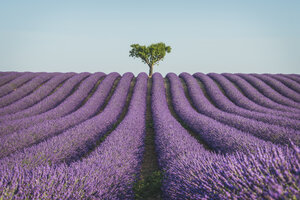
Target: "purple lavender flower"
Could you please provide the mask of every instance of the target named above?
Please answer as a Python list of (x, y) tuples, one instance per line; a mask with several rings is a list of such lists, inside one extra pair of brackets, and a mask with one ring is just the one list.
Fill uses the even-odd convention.
[(283, 75), (286, 77), (297, 82), (299, 85), (300, 83), (300, 77), (295, 74), (289, 74), (287, 75)]
[(250, 83), (259, 91), (265, 96), (275, 102), (279, 104), (280, 104), (293, 108), (295, 112), (300, 113), (300, 105), (294, 101), (289, 99), (277, 92), (261, 80), (257, 78), (250, 74), (236, 74), (238, 75), (249, 82)]
[[(24, 118), (38, 114), (46, 111), (53, 108), (55, 106), (56, 106), (62, 102), (71, 94), (72, 94), (72, 91), (76, 85), (80, 84), (83, 80), (87, 78), (90, 74), (85, 72), (86, 73), (81, 73), (74, 76), (69, 79), (60, 86), (51, 92), (51, 94), (33, 106), (27, 109), (21, 111), (14, 114), (7, 115), (2, 117), (0, 117), (0, 122), (9, 121), (17, 119)], [(66, 77), (69, 74), (65, 74)]]
[[(6, 135), (11, 133), (31, 126), (38, 123), (65, 115), (71, 112), (82, 102), (85, 97), (83, 95), (88, 93), (93, 86), (93, 85), (97, 80), (94, 79), (90, 82), (86, 82), (79, 87), (71, 96), (68, 96), (72, 91), (75, 85), (77, 84), (89, 75), (88, 73), (81, 73), (69, 79), (56, 91), (51, 95), (46, 98), (33, 106), (29, 108), (14, 114), (7, 115), (0, 117), (0, 121), (3, 120), (3, 122), (0, 126), (0, 135)], [(16, 118), (17, 120), (12, 120)], [(19, 120), (18, 118), (23, 118)], [(11, 120), (13, 121), (7, 121)]]
[[(51, 120), (47, 120), (41, 123), (34, 124), (34, 125), (26, 129), (23, 129), (11, 134), (7, 135), (4, 137), (0, 137), (0, 142), (3, 146), (0, 146), (0, 158), (8, 155), (11, 153), (34, 144), (36, 144), (41, 141), (47, 139), (83, 122), (84, 121), (92, 117), (98, 112), (99, 108), (103, 105), (108, 94), (115, 80), (119, 75), (118, 73), (110, 73), (102, 82), (97, 89), (95, 93), (82, 107), (66, 116)], [(94, 79), (98, 80), (99, 76), (94, 76)]]
[(297, 114), (298, 117), (300, 114), (299, 112), (296, 112), (295, 108), (292, 108), (275, 102), (265, 96), (259, 92), (258, 92), (256, 88), (254, 87), (249, 83), (247, 81), (236, 75), (227, 73), (223, 73), (223, 75), (231, 81), (235, 83), (243, 92), (247, 97), (256, 103), (262, 106), (269, 108), (296, 114)]
[(253, 136), (248, 133), (237, 130), (237, 129), (221, 123), (217, 121), (212, 118), (198, 112), (193, 108), (185, 97), (184, 90), (180, 81), (176, 75), (172, 73), (168, 73), (167, 77), (170, 81), (170, 86), (172, 98), (172, 103), (175, 111), (184, 123), (191, 128), (194, 132), (198, 133), (205, 142), (217, 151), (220, 151), (224, 153), (230, 152), (241, 151), (246, 152), (250, 150), (253, 151), (255, 150), (257, 145), (265, 146), (269, 144)]
[(281, 74), (266, 74), (266, 75), (276, 79), (283, 83), (285, 85), (290, 88), (294, 91), (298, 92), (299, 95), (300, 93), (300, 86), (297, 82), (290, 79)]
[(13, 80), (18, 77), (22, 75), (24, 73), (14, 72), (7, 72), (1, 77), (0, 82), (0, 87), (1, 87)]
[(239, 152), (224, 155), (212, 153), (208, 151), (193, 138), (172, 116), (168, 108), (165, 95), (163, 79), (160, 74), (153, 74), (153, 84), (152, 107), (153, 117), (156, 134), (156, 145), (159, 158), (159, 163), (161, 168), (164, 173), (163, 190), (165, 199), (269, 199), (297, 199), (300, 194), (298, 184), (300, 180), (299, 172), (300, 166), (300, 159), (296, 157), (299, 153), (298, 147), (294, 147), (297, 151), (287, 148), (282, 148), (276, 145), (266, 146), (257, 145), (256, 150), (254, 154), (250, 153), (246, 154)]
[[(186, 73), (179, 75), (185, 81), (190, 96), (195, 102), (192, 106), (186, 97), (182, 82), (177, 75), (170, 72), (165, 80), (158, 72), (152, 76), (151, 106), (155, 136), (155, 148), (158, 156), (159, 166), (163, 176), (163, 184), (162, 188), (164, 199), (300, 199), (300, 151), (296, 135), (292, 135), (285, 146), (263, 141), (246, 132), (230, 126), (247, 128), (251, 132), (264, 126), (266, 130), (257, 130), (261, 135), (268, 131), (278, 138), (278, 132), (272, 128), (298, 127), (297, 113), (289, 111), (290, 107), (271, 101), (251, 86), (247, 91), (245, 88), (248, 82), (238, 77), (237, 86), (253, 95), (264, 97), (253, 102), (236, 89), (234, 85), (223, 76), (215, 74), (204, 75), (199, 73), (197, 76), (205, 88), (206, 97), (202, 92), (196, 79)], [(11, 125), (13, 130), (22, 119), (26, 128), (18, 127), (19, 131), (4, 135), (0, 128), (0, 150), (2, 157), (0, 161), (0, 199), (134, 199), (132, 187), (140, 173), (144, 151), (146, 119), (145, 121), (148, 75), (144, 73), (139, 74), (134, 85), (132, 72), (123, 75), (107, 105), (104, 103), (119, 73), (111, 73), (102, 80), (99, 86), (94, 85), (105, 73), (83, 73), (70, 78), (58, 89), (35, 105), (14, 114), (3, 115), (2, 117), (16, 117)], [(182, 122), (200, 136), (211, 148), (207, 149), (183, 127), (171, 113), (168, 106), (165, 84), (170, 82), (171, 105)], [(298, 83), (287, 76), (282, 74), (286, 86), (297, 92), (292, 88)], [(120, 115), (124, 110), (128, 112), (119, 124)], [(20, 73), (14, 78), (8, 79), (8, 84), (24, 74)], [(0, 81), (11, 73), (0, 73)], [(8, 129), (9, 119), (1, 122), (0, 127), (5, 124)], [(29, 93), (23, 97), (29, 99), (35, 95)], [(129, 108), (125, 108), (126, 100), (130, 101)], [(132, 98), (128, 96), (131, 87), (133, 91)], [(197, 104), (201, 109), (200, 113), (195, 110)], [(29, 117), (15, 115), (22, 112)], [(210, 77), (219, 83), (219, 88)], [(262, 106), (268, 102), (273, 102), (268, 106)], [(293, 75), (293, 79), (300, 77)], [(221, 92), (222, 88), (226, 96)]]
[[(273, 88), (280, 94), (290, 99), (289, 102), (292, 102), (290, 103), (295, 104), (294, 102), (300, 103), (300, 94), (296, 92), (289, 88), (279, 81), (269, 76), (262, 74), (252, 74), (250, 75), (254, 76), (259, 79), (263, 81), (269, 85)], [(293, 101), (290, 101), (291, 100)]]
[[(5, 107), (0, 109), (0, 116), (1, 116), (18, 112), (32, 106), (40, 101), (44, 98), (48, 96), (60, 83), (68, 78), (70, 78), (70, 76), (75, 75), (72, 73), (65, 73), (61, 74), (58, 74), (52, 78), (40, 87), (30, 94)], [(20, 78), (24, 76), (19, 77)]]
[[(252, 101), (245, 96), (227, 79), (223, 76), (219, 74), (213, 73), (209, 73), (208, 76), (215, 80), (220, 86), (224, 92), (228, 99), (231, 104), (235, 104), (238, 110), (233, 108), (234, 106), (230, 106), (230, 109), (227, 109), (228, 106), (220, 105), (216, 105), (221, 109), (223, 109), (229, 112), (233, 112), (238, 113), (241, 115), (264, 121), (269, 123), (281, 125), (288, 127), (298, 128), (299, 123), (295, 118), (300, 120), (300, 115), (296, 115), (293, 113), (289, 113), (264, 107), (261, 106)], [(196, 73), (200, 76), (202, 76), (201, 73)], [(298, 125), (295, 125), (296, 122)], [(195, 77), (197, 77), (196, 75), (195, 73)]]
[(0, 98), (0, 107), (2, 107), (2, 108), (11, 104), (15, 101), (22, 98), (27, 95), (39, 86), (47, 81), (56, 74), (54, 73), (42, 73), (36, 77), (21, 87), (17, 90), (13, 92), (8, 95), (4, 96)]
[[(63, 163), (61, 164), (43, 165), (32, 169), (16, 164), (11, 168), (4, 164), (0, 164), (0, 188), (3, 188), (0, 192), (0, 198), (9, 198), (20, 199), (24, 198), (37, 199), (133, 199), (132, 187), (140, 168), (142, 156), (144, 149), (145, 125), (146, 98), (147, 90), (147, 76), (144, 72), (138, 76), (128, 111), (124, 119), (114, 131), (87, 157), (81, 161), (74, 162), (69, 166)], [(130, 80), (131, 74), (125, 74), (122, 83), (125, 84), (124, 80)], [(119, 92), (123, 92), (124, 86), (119, 84), (118, 88), (120, 88)]]
[(18, 77), (14, 79), (8, 83), (0, 87), (0, 97), (2, 97), (17, 89), (19, 87), (29, 81), (33, 78), (38, 75), (38, 73), (26, 72), (24, 73), (22, 73), (21, 76)]
[[(275, 125), (251, 119), (241, 116), (223, 111), (217, 108), (212, 104), (208, 100), (205, 96), (196, 80), (190, 75), (186, 73), (182, 73), (181, 75), (187, 82), (187, 87), (189, 91), (190, 96), (194, 106), (200, 113), (219, 121), (224, 124), (226, 124), (244, 132), (250, 133), (261, 139), (272, 141), (272, 142), (284, 144), (289, 143), (289, 138), (291, 138), (297, 145), (300, 144), (300, 132), (294, 129)], [(207, 76), (203, 74), (198, 74), (198, 78), (204, 83), (206, 90), (213, 101), (215, 103), (221, 107), (228, 107), (232, 104), (220, 104), (226, 98), (211, 79)], [(178, 77), (172, 76), (172, 82), (175, 82), (174, 87), (180, 87), (180, 81)], [(295, 122), (294, 126), (300, 125), (298, 121), (298, 123)]]
[(120, 81), (116, 90), (105, 109), (99, 114), (69, 129), (58, 135), (38, 144), (15, 153), (1, 160), (0, 163), (5, 163), (9, 165), (17, 163), (27, 166), (29, 168), (33, 168), (40, 165), (44, 165), (49, 163), (54, 164), (65, 162), (69, 163), (78, 160), (92, 148), (96, 145), (97, 141), (108, 131), (117, 120), (119, 115), (120, 115), (125, 104), (127, 95), (129, 91), (131, 81), (133, 77), (133, 73), (126, 73)]

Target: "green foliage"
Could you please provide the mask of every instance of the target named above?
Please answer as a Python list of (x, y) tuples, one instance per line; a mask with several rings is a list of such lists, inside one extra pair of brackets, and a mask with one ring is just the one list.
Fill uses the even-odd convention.
[(156, 197), (152, 195), (156, 195), (159, 194), (161, 189), (162, 183), (162, 173), (159, 171), (154, 171), (151, 175), (145, 178), (140, 180), (135, 183), (133, 188), (135, 195), (135, 199), (155, 199)]
[(129, 56), (136, 58), (141, 58), (144, 63), (148, 65), (150, 69), (149, 75), (151, 78), (152, 74), (152, 71), (153, 65), (158, 64), (159, 61), (163, 60), (163, 59), (166, 54), (171, 52), (171, 48), (170, 46), (166, 46), (164, 43), (160, 42), (161, 43), (152, 44), (149, 46), (148, 47), (139, 45), (140, 44), (132, 44), (131, 46), (132, 48), (129, 53), (131, 54)]
[(146, 124), (146, 128), (151, 129), (155, 128), (154, 127), (154, 125), (152, 121), (147, 123)]

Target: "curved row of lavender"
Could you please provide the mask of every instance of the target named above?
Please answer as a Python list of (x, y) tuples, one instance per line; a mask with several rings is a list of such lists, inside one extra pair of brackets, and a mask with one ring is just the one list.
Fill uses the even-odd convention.
[[(199, 86), (196, 80), (190, 75), (186, 73), (182, 73), (180, 76), (187, 82), (187, 87), (189, 91), (189, 95), (196, 109), (201, 113), (223, 123), (245, 132), (250, 133), (256, 136), (256, 137), (271, 141), (274, 143), (279, 143), (286, 144), (288, 143), (291, 138), (296, 145), (300, 144), (300, 132), (295, 129), (274, 125), (240, 116), (238, 115), (222, 111), (211, 104), (205, 96)], [(216, 104), (220, 107), (224, 107), (224, 104), (221, 104), (226, 98), (218, 89), (216, 85), (214, 87), (214, 82), (210, 81), (206, 75), (198, 73), (198, 78), (204, 83), (206, 90)], [(300, 130), (299, 126), (299, 122), (295, 121), (293, 125)], [(174, 82), (180, 83), (178, 76), (176, 81), (175, 79)]]
[(18, 100), (12, 104), (10, 104), (10, 105), (0, 109), (0, 116), (1, 116), (18, 112), (32, 106), (46, 97), (60, 84), (72, 75), (74, 74), (70, 73), (65, 73), (63, 74), (59, 74), (53, 77), (48, 81), (45, 83), (40, 87), (30, 94)]
[(255, 87), (256, 89), (262, 93), (267, 97), (277, 103), (280, 104), (298, 109), (298, 112), (300, 112), (300, 105), (296, 102), (282, 95), (272, 88), (265, 83), (261, 80), (250, 74), (236, 74), (241, 77), (247, 81)]
[(299, 84), (300, 84), (300, 77), (296, 75), (292, 74), (288, 74), (290, 75), (284, 75), (287, 77), (295, 81)]
[(23, 73), (15, 72), (6, 72), (8, 73), (4, 73), (6, 74), (2, 76), (0, 80), (0, 86), (2, 86), (8, 83), (13, 80), (19, 76), (23, 75), (21, 74)]
[(266, 75), (260, 74), (251, 74), (251, 75), (256, 77), (256, 78), (260, 79), (276, 90), (277, 92), (286, 97), (298, 103), (300, 102), (300, 94), (294, 91), (279, 81), (273, 78)]
[(285, 85), (295, 91), (299, 94), (300, 92), (300, 86), (297, 82), (293, 80), (288, 78), (281, 74), (266, 74), (266, 75), (278, 80)]
[(41, 166), (34, 169), (29, 169), (16, 165), (11, 169), (4, 165), (0, 165), (0, 188), (4, 188), (0, 193), (0, 197), (18, 199), (114, 199), (133, 199), (132, 186), (138, 175), (142, 158), (145, 133), (145, 117), (146, 105), (147, 83), (147, 76), (144, 72), (138, 76), (128, 111), (124, 119), (114, 131), (106, 138), (104, 142), (89, 155), (81, 161), (74, 162), (69, 166), (64, 164), (48, 166)]
[[(296, 199), (300, 197), (300, 166), (299, 133), (287, 135), (289, 130), (299, 131), (299, 113), (297, 108), (281, 104), (271, 100), (250, 84), (252, 95), (257, 95), (264, 104), (258, 105), (235, 87), (236, 83), (222, 75), (209, 74), (198, 77), (212, 103), (203, 95), (198, 83), (191, 75), (184, 73), (180, 75), (191, 92), (186, 97), (181, 81), (177, 75), (170, 73), (165, 80), (170, 87), (164, 88), (164, 78), (156, 72), (153, 76), (152, 97), (152, 110), (156, 137), (155, 141), (160, 167), (163, 174), (163, 190), (165, 199)], [(0, 127), (5, 128), (5, 132), (0, 131), (0, 192), (0, 199), (133, 199), (132, 186), (140, 170), (144, 149), (147, 82), (147, 75), (143, 73), (139, 75), (133, 90), (133, 73), (125, 73), (114, 92), (109, 91), (118, 80), (119, 74), (113, 73), (106, 76), (102, 73), (83, 73), (69, 78), (36, 104), (44, 105), (39, 109), (34, 105), (14, 114), (3, 115)], [(205, 141), (213, 152), (206, 149), (182, 127), (169, 111), (166, 99), (165, 89), (169, 90), (171, 95), (171, 103), (177, 115), (185, 125), (189, 127)], [(285, 78), (275, 79), (283, 83), (275, 86), (270, 83), (268, 89), (276, 91), (276, 87), (284, 85), (294, 91), (298, 83), (286, 75), (277, 75)], [(274, 143), (288, 143), (289, 138), (297, 144), (292, 148), (257, 139), (266, 133)], [(187, 100), (193, 97), (203, 108), (203, 114), (199, 113)], [(125, 111), (126, 99), (131, 102), (124, 120), (115, 128), (121, 113)], [(14, 121), (4, 120), (6, 116), (11, 117), (22, 112), (30, 117), (19, 116)], [(31, 98), (35, 93), (33, 89), (24, 98)], [(230, 126), (243, 127), (250, 130), (241, 131)], [(251, 105), (247, 108), (238, 104), (240, 96), (242, 104)], [(235, 88), (235, 93), (226, 92), (231, 87)], [(134, 90), (131, 101), (128, 92)], [(16, 79), (26, 73), (17, 73)], [(241, 83), (245, 85), (250, 83), (243, 79)], [(278, 95), (284, 96), (277, 87)], [(108, 100), (108, 93), (114, 93)], [(286, 131), (284, 136), (278, 130)], [(105, 139), (98, 147), (98, 141)], [(106, 138), (102, 136), (112, 131)], [(0, 78), (14, 73), (4, 74)], [(11, 78), (7, 84), (15, 80)], [(48, 84), (53, 78), (43, 84)], [(273, 102), (270, 106), (266, 102)], [(219, 85), (213, 82), (212, 77)]]
[[(84, 100), (88, 94), (100, 77), (105, 75), (102, 73), (96, 73), (88, 77), (88, 73), (83, 73), (76, 75), (70, 79), (64, 84), (54, 93), (38, 103), (31, 107), (15, 114), (9, 115), (6, 117), (8, 118), (12, 116), (16, 117), (25, 116), (20, 119), (9, 121), (3, 117), (4, 122), (0, 126), (0, 136), (5, 135), (27, 128), (43, 121), (48, 120), (54, 119), (68, 114), (76, 110), (76, 109)], [(79, 86), (74, 92), (74, 87), (79, 84)], [(0, 116), (0, 120), (2, 119)]]
[[(265, 96), (261, 93), (253, 86), (245, 80), (237, 75), (235, 74), (224, 73), (221, 75), (223, 75), (231, 81), (233, 82), (241, 89), (245, 96), (256, 103), (262, 106), (273, 109), (288, 112), (295, 113), (295, 109), (288, 106), (277, 103)], [(300, 115), (299, 111), (295, 114)]]
[(232, 152), (239, 151), (247, 153), (249, 151), (255, 151), (257, 145), (264, 146), (270, 145), (270, 143), (265, 142), (255, 137), (248, 133), (237, 130), (237, 129), (221, 123), (212, 118), (198, 112), (191, 106), (185, 95), (184, 90), (180, 81), (177, 75), (173, 73), (168, 73), (167, 77), (170, 82), (170, 87), (172, 103), (175, 111), (181, 119), (183, 123), (190, 127), (193, 131), (200, 135), (207, 144), (212, 148), (223, 153), (228, 153)]
[[(294, 121), (299, 122), (294, 119), (300, 119), (300, 115), (295, 115), (295, 113), (289, 113), (267, 108), (256, 104), (245, 96), (227, 79), (223, 76), (219, 74), (213, 73), (209, 73), (207, 79), (210, 82), (209, 78), (213, 79), (222, 89), (226, 98), (222, 98), (223, 95), (221, 94), (218, 95), (221, 100), (228, 102), (228, 103), (220, 105), (216, 104), (218, 108), (228, 112), (233, 112), (238, 114), (244, 116), (274, 124), (286, 126), (290, 126), (295, 127), (290, 123), (294, 124)], [(207, 89), (213, 90), (215, 84), (212, 84), (212, 86), (207, 85), (208, 87)], [(214, 93), (220, 93), (220, 89), (216, 89)], [(194, 74), (195, 79), (199, 73), (198, 73)], [(206, 91), (209, 92), (211, 91)]]
[(26, 83), (36, 76), (37, 76), (38, 73), (27, 72), (25, 73), (24, 73), (20, 76), (7, 83), (0, 87), (0, 98), (6, 95), (15, 90), (22, 85)]
[[(100, 84), (95, 92), (82, 107), (66, 116), (51, 120), (47, 120), (41, 123), (33, 123), (34, 125), (28, 128), (20, 130), (14, 133), (8, 135), (4, 137), (0, 137), (0, 143), (2, 144), (0, 147), (0, 158), (4, 157), (16, 151), (29, 146), (36, 144), (41, 141), (47, 139), (52, 136), (56, 135), (90, 118), (96, 114), (100, 108), (104, 103), (111, 89), (116, 78), (120, 76), (118, 73), (111, 73)], [(99, 77), (95, 76), (96, 81)], [(81, 95), (84, 96), (84, 94)]]
[(0, 72), (0, 76), (3, 76), (7, 74), (9, 72)]
[(40, 74), (30, 81), (24, 85), (13, 92), (7, 95), (0, 98), (0, 107), (2, 108), (11, 104), (29, 94), (46, 82), (51, 78), (57, 74), (55, 73), (40, 73)]
[(101, 113), (71, 128), (56, 136), (30, 147), (26, 148), (0, 160), (0, 165), (6, 165), (8, 166), (17, 164), (25, 166), (28, 168), (33, 168), (40, 165), (55, 164), (63, 162), (70, 163), (79, 159), (95, 146), (97, 142), (105, 133), (111, 129), (114, 123), (116, 123), (125, 105), (133, 76), (133, 73), (125, 73), (119, 83), (114, 94), (105, 108)]
[[(288, 149), (283, 149), (277, 146), (267, 149), (262, 146), (258, 146), (255, 154), (244, 155), (243, 153), (237, 152), (231, 155), (219, 155), (208, 151), (179, 124), (177, 120), (173, 118), (168, 108), (164, 88), (163, 77), (159, 74), (153, 74), (152, 107), (154, 126), (156, 133), (156, 144), (160, 166), (162, 171), (164, 172), (163, 191), (165, 199), (296, 199), (299, 195), (299, 190), (298, 186), (300, 179), (299, 173), (300, 163), (300, 151), (295, 146), (295, 151)], [(209, 132), (204, 133), (209, 135)]]
[[(14, 120), (28, 117), (45, 112), (46, 111), (53, 108), (62, 102), (64, 102), (67, 97), (74, 91), (75, 86), (78, 85), (90, 75), (89, 73), (80, 73), (70, 78), (65, 82), (53, 91), (52, 91), (50, 95), (45, 98), (31, 107), (28, 108), (19, 112), (0, 117), (0, 122), (10, 121)], [(69, 78), (69, 76), (66, 72), (65, 76)]]

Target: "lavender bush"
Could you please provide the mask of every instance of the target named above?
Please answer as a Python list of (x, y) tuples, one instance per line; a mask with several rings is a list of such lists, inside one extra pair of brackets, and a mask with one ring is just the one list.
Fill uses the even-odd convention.
[(0, 98), (6, 95), (15, 90), (22, 85), (29, 81), (33, 78), (38, 75), (38, 73), (26, 72), (20, 76), (14, 79), (8, 83), (0, 87)]
[(190, 104), (186, 98), (184, 92), (181, 82), (175, 80), (178, 80), (176, 75), (173, 73), (168, 73), (167, 77), (170, 81), (170, 87), (172, 98), (172, 103), (175, 111), (184, 123), (188, 126), (195, 132), (199, 134), (207, 144), (217, 151), (220, 151), (224, 153), (233, 152), (237, 151), (248, 152), (250, 148), (253, 152), (258, 144), (262, 146), (269, 145), (269, 144), (253, 136), (248, 133), (243, 132), (236, 129), (227, 125), (221, 123), (203, 114), (197, 112)]
[[(0, 137), (0, 142), (3, 146), (0, 146), (0, 158), (7, 156), (11, 153), (21, 149), (32, 145), (37, 143), (50, 137), (58, 134), (66, 130), (71, 127), (75, 126), (88, 119), (97, 113), (99, 109), (104, 103), (106, 98), (110, 91), (115, 80), (119, 75), (118, 73), (112, 73), (104, 79), (95, 92), (95, 94), (89, 98), (89, 100), (82, 107), (66, 116), (51, 120), (47, 120), (41, 123), (38, 123), (26, 129), (23, 129), (16, 132), (8, 135), (4, 137)], [(94, 76), (94, 79), (98, 79), (100, 77)]]
[(68, 78), (74, 74), (72, 73), (66, 73), (62, 74), (58, 74), (52, 78), (44, 84), (29, 95), (17, 101), (12, 104), (1, 109), (0, 110), (0, 116), (15, 113), (25, 109), (32, 106), (40, 101), (44, 98), (48, 96), (60, 83)]
[(9, 73), (4, 73), (6, 74), (2, 76), (0, 80), (0, 85), (1, 87), (6, 84), (8, 83), (19, 76), (20, 76), (24, 73), (14, 72), (7, 72)]
[[(91, 74), (87, 73), (81, 73), (72, 77), (65, 82), (57, 88), (46, 98), (29, 108), (21, 111), (17, 113), (8, 115), (1, 117), (0, 118), (0, 122), (16, 120), (17, 119), (24, 118), (38, 114), (46, 111), (51, 109), (56, 106), (60, 103), (64, 101), (72, 92), (75, 86), (79, 84)], [(64, 75), (68, 76), (67, 74)]]
[(105, 109), (99, 114), (58, 135), (38, 144), (15, 153), (1, 160), (0, 163), (4, 163), (7, 165), (14, 165), (16, 162), (29, 168), (33, 168), (40, 165), (53, 164), (64, 162), (70, 163), (79, 159), (92, 148), (96, 145), (96, 143), (112, 126), (117, 120), (125, 104), (131, 81), (133, 77), (133, 73), (126, 73), (120, 82), (114, 94)]
[(201, 146), (172, 116), (168, 109), (164, 89), (163, 80), (160, 74), (153, 74), (153, 85), (152, 106), (154, 125), (157, 136), (156, 143), (158, 150), (160, 167), (164, 172), (163, 190), (165, 199), (296, 199), (300, 197), (299, 183), (300, 155), (299, 148), (294, 146), (294, 150), (275, 146), (268, 148), (258, 145), (255, 155), (251, 153), (247, 155), (239, 152), (228, 155), (219, 155), (208, 151)]
[(299, 85), (300, 83), (300, 77), (294, 74), (291, 74), (287, 75), (283, 75), (286, 77), (297, 82)]
[(281, 74), (266, 74), (266, 75), (278, 80), (285, 85), (290, 88), (294, 91), (296, 91), (299, 95), (300, 91), (300, 86), (297, 82), (290, 79)]
[(42, 84), (49, 80), (49, 79), (55, 75), (55, 73), (42, 73), (30, 81), (26, 84), (21, 87), (17, 90), (11, 93), (10, 94), (0, 98), (0, 107), (2, 107), (2, 108), (12, 103), (17, 100), (22, 98), (27, 95), (38, 87)]
[[(247, 81), (236, 75), (227, 73), (223, 73), (223, 75), (231, 81), (235, 83), (243, 92), (247, 97), (256, 103), (262, 106), (273, 109), (288, 112), (295, 113), (295, 108), (292, 108), (275, 102), (265, 96), (259, 92), (258, 92), (256, 88), (254, 87), (249, 83)], [(300, 113), (297, 112), (296, 114), (298, 117), (299, 120), (300, 118)]]
[(294, 101), (298, 103), (300, 102), (300, 94), (296, 92), (289, 88), (279, 81), (270, 77), (266, 75), (260, 74), (252, 74), (250, 75), (254, 76), (259, 79), (263, 81), (269, 85), (273, 88), (280, 94), (290, 99), (292, 104), (294, 104), (293, 100)]
[[(107, 76), (103, 73), (63, 73), (30, 73), (0, 72), (0, 97), (2, 88), (5, 94), (0, 101), (10, 96), (16, 99), (0, 110), (0, 180), (0, 199), (133, 199), (138, 196), (136, 192), (144, 192), (134, 189), (138, 184), (143, 162), (144, 156), (148, 154), (149, 136), (153, 133), (145, 127), (153, 125), (155, 133), (154, 146), (159, 164), (158, 174), (163, 176), (161, 189), (165, 199), (300, 199), (300, 171), (299, 126), (300, 114), (297, 108), (278, 102), (286, 98), (296, 103), (298, 93), (300, 75), (262, 75), (251, 75), (262, 87), (260, 91), (238, 75), (230, 74), (221, 75), (212, 73), (207, 75), (197, 73), (193, 75), (184, 72), (178, 76), (170, 72), (165, 79), (157, 72), (149, 80), (145, 73), (139, 74), (135, 80), (133, 73), (125, 73), (122, 77), (117, 73), (112, 73)], [(153, 123), (146, 118), (147, 80), (152, 82), (151, 95), (151, 106)], [(42, 83), (30, 90), (30, 83), (47, 76)], [(25, 89), (22, 93), (11, 90), (17, 87)], [(282, 98), (278, 101), (272, 100), (272, 98)], [(273, 94), (264, 94), (263, 90)], [(31, 78), (25, 77), (32, 74)]]
[[(229, 112), (236, 110), (240, 114), (244, 116), (253, 116), (253, 118), (272, 123), (289, 127), (289, 126), (296, 127), (289, 124), (294, 124), (294, 120), (298, 118), (299, 121), (300, 116), (293, 113), (289, 113), (264, 107), (257, 104), (249, 99), (245, 96), (227, 79), (223, 76), (219, 74), (213, 73), (209, 73), (208, 76), (216, 81), (220, 86), (223, 90), (226, 96), (228, 97), (229, 101), (236, 105), (237, 109), (233, 110), (232, 106), (228, 111), (227, 106), (223, 107), (219, 109), (225, 109)], [(197, 78), (197, 73), (193, 75)]]
[(4, 188), (0, 193), (0, 198), (27, 199), (25, 198), (36, 199), (133, 199), (132, 186), (139, 172), (140, 165), (144, 148), (143, 146), (145, 134), (145, 117), (146, 105), (147, 83), (147, 74), (141, 73), (138, 77), (128, 112), (123, 120), (119, 125), (91, 155), (81, 161), (74, 162), (69, 167), (65, 164), (40, 166), (34, 169), (29, 169), (15, 164), (11, 169), (5, 165), (0, 165), (0, 188)]
[[(289, 143), (289, 139), (293, 138), (292, 139), (297, 145), (300, 144), (300, 132), (295, 129), (288, 128), (274, 125), (251, 119), (241, 116), (223, 111), (213, 106), (206, 98), (199, 86), (196, 80), (190, 75), (186, 74), (182, 74), (186, 81), (188, 81), (187, 87), (189, 91), (189, 94), (194, 105), (199, 112), (223, 123), (236, 128), (242, 131), (250, 133), (256, 136), (256, 137), (271, 141), (274, 143), (280, 143), (284, 144)], [(209, 82), (209, 78), (204, 74), (200, 75), (199, 73), (199, 78), (203, 82), (208, 93), (212, 98), (215, 103), (221, 107), (225, 104), (219, 105), (226, 98), (218, 89), (214, 82)], [(179, 78), (177, 76), (172, 78), (172, 82), (175, 82), (174, 87), (181, 87)], [(297, 124), (295, 120), (294, 126), (299, 125), (299, 121)]]
[(284, 96), (277, 92), (261, 80), (257, 78), (250, 74), (236, 74), (238, 75), (249, 82), (251, 84), (259, 91), (265, 96), (273, 101), (286, 106), (294, 108), (294, 109), (296, 112), (300, 113), (300, 105), (294, 101)]
[[(71, 112), (84, 100), (85, 96), (81, 95), (87, 94), (93, 86), (93, 85), (97, 80), (96, 78), (92, 78), (92, 81), (88, 81), (81, 84), (77, 90), (70, 96), (66, 92), (72, 92), (74, 86), (84, 78), (85, 78), (89, 75), (85, 73), (83, 73), (68, 80), (64, 85), (51, 95), (46, 98), (42, 101), (29, 108), (14, 114), (4, 116), (3, 118), (4, 122), (0, 126), (0, 136), (9, 134), (16, 131), (29, 127), (33, 125), (41, 122), (63, 116)], [(4, 118), (14, 118), (18, 117), (21, 118), (23, 115), (23, 119), (8, 121)], [(0, 116), (0, 121), (2, 119)], [(38, 113), (43, 112), (40, 114)]]

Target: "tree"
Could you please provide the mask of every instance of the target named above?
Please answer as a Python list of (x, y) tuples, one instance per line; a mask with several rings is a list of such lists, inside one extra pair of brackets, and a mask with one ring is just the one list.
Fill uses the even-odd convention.
[(149, 76), (151, 79), (153, 72), (153, 66), (163, 59), (166, 54), (166, 52), (169, 53), (171, 52), (171, 48), (170, 46), (166, 46), (164, 43), (160, 42), (161, 43), (152, 44), (149, 46), (148, 47), (139, 45), (140, 44), (132, 44), (131, 46), (132, 48), (129, 53), (131, 54), (129, 56), (136, 58), (141, 58), (142, 60), (142, 62), (146, 63), (149, 67)]

